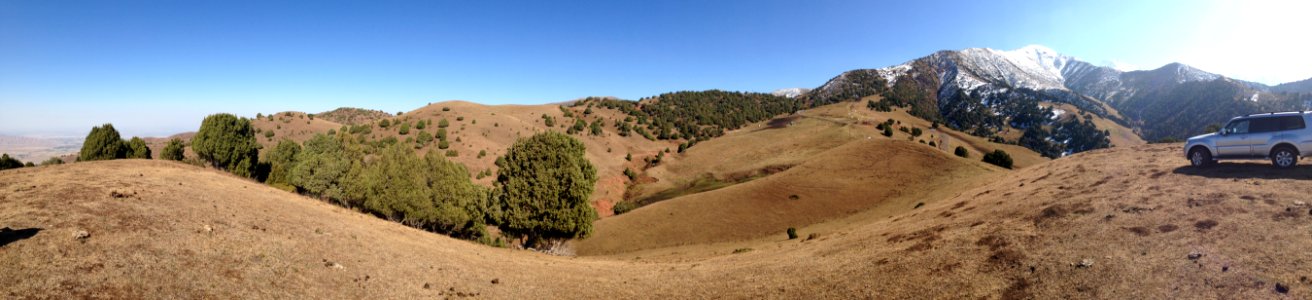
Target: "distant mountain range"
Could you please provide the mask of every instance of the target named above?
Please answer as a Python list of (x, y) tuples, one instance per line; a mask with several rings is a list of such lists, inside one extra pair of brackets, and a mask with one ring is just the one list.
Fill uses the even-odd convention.
[(982, 134), (1002, 130), (998, 124), (989, 124), (987, 113), (1009, 119), (1015, 116), (1020, 100), (1070, 104), (1085, 112), (1131, 127), (1146, 140), (1179, 139), (1203, 132), (1207, 125), (1221, 123), (1236, 115), (1264, 112), (1307, 109), (1312, 99), (1312, 79), (1272, 86), (1229, 78), (1175, 62), (1153, 70), (1126, 72), (1085, 62), (1041, 46), (1028, 46), (1010, 51), (981, 48), (974, 48), (957, 51), (941, 51), (897, 65), (878, 69), (861, 69), (844, 72), (803, 96), (816, 103), (835, 102), (876, 95), (910, 105), (914, 114), (965, 130), (982, 127), (974, 131)]

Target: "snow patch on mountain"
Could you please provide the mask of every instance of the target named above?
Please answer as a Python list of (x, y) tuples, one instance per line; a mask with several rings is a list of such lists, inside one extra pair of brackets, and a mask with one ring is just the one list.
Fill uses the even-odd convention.
[(1061, 71), (1073, 58), (1059, 54), (1045, 46), (1031, 45), (1016, 50), (1006, 51), (983, 48), (976, 48), (963, 50), (964, 64), (968, 69), (973, 67), (972, 74), (988, 81), (1002, 81), (1014, 87), (1020, 87), (1038, 90), (1055, 89), (1065, 89), (1063, 75)]
[(783, 89), (779, 89), (771, 92), (772, 95), (791, 98), (796, 98), (810, 91), (810, 89), (804, 88), (785, 88)]
[(1168, 72), (1175, 79), (1176, 83), (1181, 83), (1199, 81), (1208, 81), (1215, 80), (1222, 77), (1219, 75), (1200, 70), (1191, 66), (1180, 63), (1172, 63), (1158, 69), (1159, 72), (1163, 71)]
[(912, 68), (909, 62), (904, 64), (878, 69), (876, 70), (881, 77), (887, 82), (890, 87), (895, 83), (897, 78), (908, 73)]
[(1060, 118), (1063, 114), (1068, 113), (1064, 110), (1059, 108), (1053, 107), (1051, 107), (1052, 109), (1053, 114), (1051, 118), (1051, 119), (1056, 120)]

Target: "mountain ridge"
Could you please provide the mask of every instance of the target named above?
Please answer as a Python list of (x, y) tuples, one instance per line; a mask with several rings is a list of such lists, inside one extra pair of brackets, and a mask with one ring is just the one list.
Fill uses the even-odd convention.
[[(1033, 100), (1042, 103), (1064, 103), (1073, 105), (1083, 111), (1134, 129), (1137, 134), (1148, 140), (1185, 137), (1200, 133), (1207, 125), (1222, 122), (1231, 116), (1266, 111), (1306, 109), (1312, 97), (1302, 93), (1295, 83), (1274, 87), (1215, 74), (1178, 62), (1173, 62), (1152, 70), (1124, 71), (1083, 61), (1040, 45), (1032, 45), (1013, 50), (999, 50), (987, 48), (969, 48), (961, 50), (943, 50), (899, 64), (876, 69), (857, 69), (841, 73), (803, 96), (820, 103), (859, 99), (868, 95), (882, 94), (900, 104), (913, 106), (923, 118), (937, 119), (961, 129), (981, 126), (986, 129), (975, 131), (985, 136), (1009, 130), (996, 124), (979, 124), (974, 118), (989, 118), (972, 112), (979, 109), (987, 109), (1005, 119), (1015, 119), (1019, 113), (1003, 107)], [(1228, 108), (1222, 112), (1204, 115), (1196, 120), (1160, 125), (1152, 120), (1175, 118), (1167, 106), (1146, 104), (1150, 101)], [(1219, 81), (1216, 85), (1230, 86), (1227, 93), (1199, 93), (1196, 88), (1218, 89), (1222, 87), (1189, 83)], [(915, 84), (899, 84), (908, 79), (915, 80)], [(1312, 83), (1307, 83), (1307, 90), (1312, 93)]]

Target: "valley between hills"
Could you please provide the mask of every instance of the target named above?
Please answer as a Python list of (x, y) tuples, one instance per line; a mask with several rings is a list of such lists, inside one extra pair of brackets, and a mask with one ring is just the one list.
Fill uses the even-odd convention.
[[(1036, 298), (1296, 298), (1312, 296), (1307, 247), (1312, 246), (1312, 208), (1306, 203), (1308, 166), (1275, 173), (1263, 162), (1228, 162), (1203, 170), (1188, 167), (1176, 144), (1122, 144), (1051, 160), (1016, 145), (999, 144), (931, 124), (902, 110), (874, 111), (857, 102), (842, 102), (749, 124), (644, 168), (640, 159), (678, 145), (673, 142), (614, 135), (582, 136), (587, 158), (597, 166), (599, 180), (591, 201), (602, 215), (591, 237), (572, 241), (565, 256), (487, 246), (416, 229), (213, 169), (179, 162), (133, 159), (77, 163), (0, 171), (0, 218), (6, 221), (0, 254), (2, 294), (10, 298), (842, 298), (912, 299), (929, 298), (1031, 299)], [(475, 172), (492, 166), (499, 149), (516, 138), (547, 129), (540, 115), (565, 113), (557, 106), (484, 106), (466, 102), (442, 102), (402, 114), (414, 118), (463, 116), (472, 122), (452, 124), (461, 154), (452, 158)], [(293, 112), (254, 122), (256, 128), (293, 139), (341, 126)], [(1014, 170), (983, 163), (979, 157), (999, 148), (1013, 155)], [(900, 126), (926, 129), (919, 137), (896, 130), (890, 138), (874, 128), (889, 118)], [(619, 215), (608, 213), (616, 202), (640, 199), (651, 202)], [(618, 112), (597, 108), (596, 118), (623, 118)], [(644, 169), (633, 183), (622, 173), (625, 168)], [(956, 145), (968, 150), (965, 158), (953, 154)], [(784, 233), (789, 226), (797, 229), (796, 240)], [(396, 132), (375, 129), (376, 134), (399, 136)], [(492, 151), (482, 158), (465, 153)]]

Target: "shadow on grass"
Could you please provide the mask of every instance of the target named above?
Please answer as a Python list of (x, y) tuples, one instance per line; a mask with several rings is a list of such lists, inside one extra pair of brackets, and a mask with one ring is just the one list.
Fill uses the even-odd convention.
[(0, 248), (10, 243), (21, 240), (33, 237), (40, 231), (43, 229), (39, 228), (31, 228), (14, 230), (7, 227), (3, 228), (0, 228)]
[(1173, 173), (1183, 175), (1198, 176), (1210, 178), (1235, 179), (1283, 179), (1312, 180), (1312, 165), (1299, 165), (1286, 169), (1279, 169), (1268, 163), (1254, 162), (1221, 162), (1208, 167), (1198, 168), (1186, 165), (1175, 169)]

